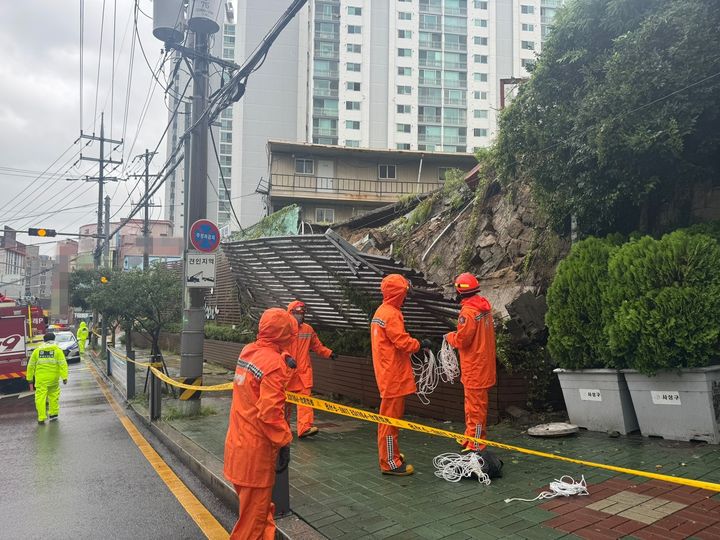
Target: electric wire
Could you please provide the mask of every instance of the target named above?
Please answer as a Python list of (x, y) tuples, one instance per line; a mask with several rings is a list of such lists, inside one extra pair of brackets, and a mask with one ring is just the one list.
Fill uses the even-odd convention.
[[(241, 232), (243, 229), (234, 207), (232, 203), (231, 193), (227, 186), (223, 171), (223, 167), (221, 163), (216, 142), (213, 133), (213, 129), (209, 129), (210, 135), (217, 164), (223, 186), (227, 200), (233, 215), (238, 226)], [(218, 205), (220, 197), (218, 193)]]
[[(101, 70), (102, 49), (103, 45), (105, 11), (106, 5), (106, 0), (103, 0), (101, 16), (100, 39), (98, 58), (97, 76), (96, 81), (95, 96), (94, 117), (97, 117), (97, 110), (99, 91), (99, 85)], [(96, 121), (93, 125), (93, 134), (96, 130)]]
[(112, 138), (113, 128), (114, 99), (115, 68), (116, 31), (117, 13), (117, 0), (113, 0), (113, 32), (112, 55), (111, 80), (110, 97), (110, 133)]
[(82, 133), (83, 127), (83, 99), (84, 59), (84, 0), (79, 0), (79, 77), (79, 128)]
[(20, 217), (10, 219), (2, 220), (6, 223), (10, 223), (16, 221), (21, 221), (30, 218), (42, 217), (54, 214), (65, 213), (75, 210), (91, 207), (95, 207), (97, 203), (90, 203), (76, 206), (68, 207), (58, 210), (50, 210), (35, 214), (27, 215)]

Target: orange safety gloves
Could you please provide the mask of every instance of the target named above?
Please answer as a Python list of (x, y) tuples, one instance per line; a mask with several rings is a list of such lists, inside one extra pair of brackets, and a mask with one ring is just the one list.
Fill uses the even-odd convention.
[[(279, 449), (292, 441), (292, 434), (285, 418), (285, 390), (295, 365), (287, 351), (296, 338), (298, 329), (296, 320), (281, 308), (270, 308), (260, 318), (257, 340), (242, 349), (236, 367), (228, 430), (225, 443), (224, 474), (236, 487), (239, 493), (240, 509), (239, 519), (231, 538), (243, 539), (273, 537), (275, 529), (273, 521), (266, 518), (271, 511), (270, 502), (275, 476), (275, 467)], [(259, 523), (264, 523), (262, 536), (258, 532)]]

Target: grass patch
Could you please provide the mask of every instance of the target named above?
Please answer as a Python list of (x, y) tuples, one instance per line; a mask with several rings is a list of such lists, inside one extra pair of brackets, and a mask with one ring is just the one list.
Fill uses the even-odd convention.
[(183, 414), (177, 407), (165, 405), (163, 408), (162, 420), (167, 421), (182, 419), (190, 419), (210, 416), (217, 414), (217, 410), (213, 407), (209, 406), (202, 406), (197, 414), (189, 415)]

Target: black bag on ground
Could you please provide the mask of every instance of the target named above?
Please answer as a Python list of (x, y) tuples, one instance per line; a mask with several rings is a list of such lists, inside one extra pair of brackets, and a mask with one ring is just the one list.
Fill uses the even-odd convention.
[(479, 456), (483, 459), (482, 471), (489, 476), (490, 479), (501, 478), (502, 476), (503, 461), (488, 449), (487, 448), (478, 452)]

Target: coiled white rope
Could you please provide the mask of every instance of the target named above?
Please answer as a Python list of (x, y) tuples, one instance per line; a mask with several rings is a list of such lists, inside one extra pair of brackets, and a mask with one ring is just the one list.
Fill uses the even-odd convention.
[(436, 476), (450, 482), (458, 482), (463, 478), (476, 474), (479, 482), (485, 485), (490, 485), (491, 481), (488, 475), (481, 470), (485, 462), (482, 457), (475, 452), (469, 452), (463, 455), (455, 453), (444, 453), (437, 456), (433, 459), (433, 464), (436, 468), (435, 473)]
[(411, 358), (413, 373), (417, 379), (417, 394), (421, 402), (427, 406), (430, 402), (428, 396), (435, 390), (441, 380), (452, 384), (457, 378), (460, 372), (456, 355), (453, 348), (443, 339), (442, 347), (437, 356), (430, 350), (424, 351), (422, 358), (416, 354), (412, 355)]
[(538, 500), (551, 499), (560, 496), (568, 497), (574, 495), (585, 496), (589, 494), (584, 476), (581, 476), (581, 480), (577, 483), (571, 476), (565, 475), (549, 484), (550, 491), (543, 491), (536, 497), (532, 499), (516, 498), (505, 499), (505, 503), (516, 501), (533, 502)]

